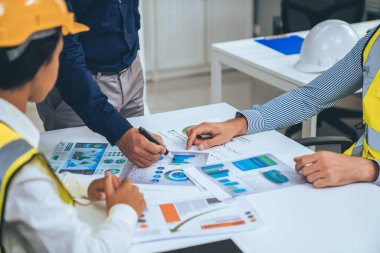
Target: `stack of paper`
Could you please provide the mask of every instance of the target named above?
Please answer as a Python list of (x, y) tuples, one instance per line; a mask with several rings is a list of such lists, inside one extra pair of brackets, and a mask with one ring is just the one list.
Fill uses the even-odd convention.
[(133, 183), (138, 185), (147, 197), (148, 207), (139, 221), (134, 241), (141, 242), (182, 237), (239, 232), (255, 229), (261, 227), (263, 223), (254, 208), (244, 199), (243, 195), (258, 193), (278, 189), (284, 189), (290, 186), (305, 183), (304, 178), (270, 152), (271, 148), (262, 143), (258, 145), (253, 136), (238, 137), (226, 144), (201, 152), (194, 148), (189, 151), (184, 149), (187, 141), (186, 130), (192, 126), (188, 126), (181, 129), (163, 130), (159, 132), (174, 157), (162, 156), (153, 166), (146, 168), (138, 168), (127, 159), (118, 148), (105, 143), (99, 143), (67, 141), (58, 143), (50, 161), (56, 173), (69, 172), (90, 175), (102, 175), (107, 170), (121, 178), (130, 177)]

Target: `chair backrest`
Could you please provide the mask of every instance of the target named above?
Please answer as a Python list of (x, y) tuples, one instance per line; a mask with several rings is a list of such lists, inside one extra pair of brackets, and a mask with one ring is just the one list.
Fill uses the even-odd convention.
[(312, 27), (321, 22), (328, 19), (339, 19), (350, 23), (354, 23), (362, 21), (364, 12), (365, 0), (282, 0), (281, 4), (282, 12), (283, 32), (286, 33), (312, 29)]

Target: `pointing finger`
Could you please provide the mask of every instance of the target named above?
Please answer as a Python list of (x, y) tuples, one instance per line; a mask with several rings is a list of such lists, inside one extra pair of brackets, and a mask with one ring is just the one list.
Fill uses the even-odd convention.
[(219, 137), (221, 136), (216, 136), (212, 138), (205, 141), (199, 145), (199, 150), (202, 150), (200, 151), (207, 149), (212, 148), (210, 147), (216, 146), (222, 144), (223, 144), (223, 142), (221, 138)]
[(194, 146), (195, 141), (197, 140), (197, 136), (201, 135), (202, 134), (210, 134), (211, 131), (209, 127), (203, 123), (203, 124), (200, 125), (192, 128), (188, 131), (186, 132), (188, 136), (188, 140), (187, 142), (186, 149), (190, 149), (193, 144)]

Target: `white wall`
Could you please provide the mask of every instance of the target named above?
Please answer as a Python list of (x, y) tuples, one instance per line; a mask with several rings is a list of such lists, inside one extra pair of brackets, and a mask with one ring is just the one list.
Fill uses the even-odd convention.
[(209, 71), (210, 55), (211, 44), (217, 42), (228, 41), (248, 38), (252, 37), (253, 13), (252, 0), (142, 0), (143, 6), (145, 45), (145, 50), (148, 79), (152, 79), (156, 80), (169, 77), (175, 77), (205, 72)]

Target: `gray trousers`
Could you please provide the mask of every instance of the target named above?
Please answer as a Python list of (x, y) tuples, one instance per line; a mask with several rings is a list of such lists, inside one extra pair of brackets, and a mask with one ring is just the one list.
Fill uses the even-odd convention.
[[(130, 67), (124, 72), (117, 75), (94, 75), (93, 77), (101, 90), (108, 98), (108, 101), (125, 118), (130, 117), (140, 116), (144, 115), (144, 105), (143, 100), (144, 82), (141, 64), (139, 56), (137, 57)], [(37, 104), (37, 109), (40, 117), (43, 122), (46, 131), (72, 127), (83, 126), (84, 124), (80, 117), (74, 112), (72, 108), (63, 101), (58, 89), (54, 88), (42, 103)]]

